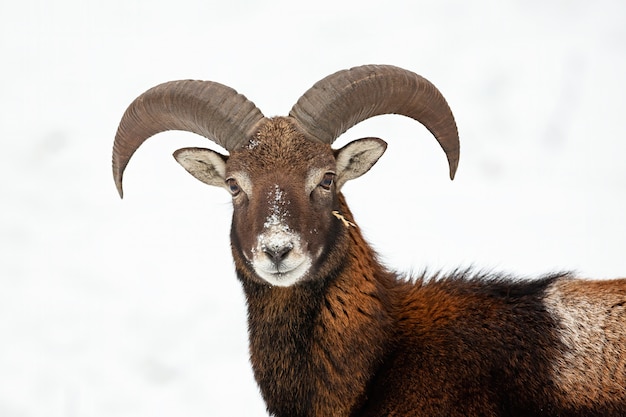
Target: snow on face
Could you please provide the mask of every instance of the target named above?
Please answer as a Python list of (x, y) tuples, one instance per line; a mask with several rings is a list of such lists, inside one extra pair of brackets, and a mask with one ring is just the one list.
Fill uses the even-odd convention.
[(267, 248), (276, 249), (293, 246), (292, 240), (296, 236), (292, 233), (286, 221), (290, 214), (287, 208), (289, 201), (285, 199), (285, 194), (278, 185), (274, 185), (274, 188), (268, 194), (268, 202), (270, 206), (270, 213), (264, 224), (264, 231), (259, 237), (259, 241), (263, 250)]
[(270, 205), (270, 213), (263, 227), (267, 229), (271, 227), (280, 225), (288, 231), (288, 226), (284, 220), (289, 216), (289, 212), (286, 207), (291, 203), (285, 199), (285, 194), (276, 183), (273, 190), (268, 193), (268, 202)]
[(256, 148), (259, 144), (260, 143), (258, 139), (256, 138), (252, 138), (245, 147), (247, 149), (251, 150)]
[[(292, 231), (286, 221), (290, 214), (288, 209), (290, 202), (286, 197), (285, 193), (277, 184), (268, 194), (269, 213), (264, 225), (263, 230), (257, 239), (256, 247), (253, 253), (252, 265), (258, 275), (272, 285), (281, 286), (290, 286), (299, 281), (308, 271), (312, 263), (310, 256), (304, 252), (299, 234)], [(278, 259), (272, 258), (271, 253), (282, 252), (286, 252), (285, 256)]]

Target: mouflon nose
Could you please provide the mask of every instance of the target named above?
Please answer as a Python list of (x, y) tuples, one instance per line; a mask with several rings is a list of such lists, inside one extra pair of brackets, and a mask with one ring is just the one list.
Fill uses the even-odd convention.
[(265, 245), (262, 249), (265, 254), (276, 264), (282, 262), (293, 248), (293, 243), (289, 242), (281, 245)]

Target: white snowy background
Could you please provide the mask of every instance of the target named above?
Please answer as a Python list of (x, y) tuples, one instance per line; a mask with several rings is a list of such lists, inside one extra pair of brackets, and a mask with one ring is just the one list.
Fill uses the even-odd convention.
[(607, 278), (626, 275), (626, 3), (619, 0), (344, 1), (142, 0), (25, 0), (0, 3), (0, 405), (0, 417), (266, 416), (248, 363), (244, 299), (233, 272), (228, 239), (231, 208), (228, 194), (195, 181), (170, 156), (179, 147), (209, 145), (208, 141), (188, 133), (172, 132), (158, 135), (139, 149), (125, 176), (125, 200), (118, 199), (110, 169), (112, 141), (122, 112), (137, 95), (160, 82), (178, 79), (209, 79), (232, 86), (257, 104), (266, 115), (286, 114), (301, 94), (316, 81), (337, 70), (368, 63), (391, 63), (420, 73), (441, 88), (456, 115), (463, 147), (456, 181), (448, 180), (445, 158), (435, 140), (418, 123), (399, 116), (380, 116), (351, 129), (337, 141), (337, 147), (361, 136), (379, 136), (391, 143), (385, 157), (365, 176), (344, 188), (359, 225), (387, 263), (402, 271), (446, 270), (469, 265), (531, 277), (548, 271), (572, 269), (587, 277)]

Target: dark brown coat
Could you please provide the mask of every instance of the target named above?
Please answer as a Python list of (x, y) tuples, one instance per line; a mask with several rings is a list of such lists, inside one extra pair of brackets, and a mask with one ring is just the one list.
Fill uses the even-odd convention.
[(287, 117), (267, 118), (249, 101), (229, 87), (209, 81), (178, 81), (161, 84), (138, 97), (124, 113), (114, 145), (113, 168), (117, 188), (122, 196), (122, 174), (132, 155), (147, 138), (164, 130), (183, 129), (203, 135), (230, 151), (228, 156), (203, 148), (185, 148), (174, 153), (178, 162), (200, 181), (229, 190), (233, 197), (231, 244), (237, 274), (247, 298), (251, 363), (269, 413), (277, 417), (333, 416), (514, 417), (626, 417), (626, 280), (586, 281), (564, 273), (526, 281), (504, 276), (463, 271), (432, 276), (403, 277), (385, 269), (361, 234), (340, 190), (345, 183), (366, 173), (384, 152), (387, 143), (375, 138), (360, 139), (336, 150), (330, 146), (340, 134), (362, 120), (381, 114), (401, 114), (422, 122), (433, 134), (446, 154), (452, 178), (458, 165), (459, 149), (457, 129), (451, 112), (439, 90), (419, 75), (393, 66), (364, 66), (338, 72), (318, 82), (298, 100)]

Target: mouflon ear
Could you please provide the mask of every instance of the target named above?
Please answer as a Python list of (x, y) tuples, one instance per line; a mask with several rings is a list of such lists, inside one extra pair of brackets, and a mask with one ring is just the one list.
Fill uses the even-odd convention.
[(375, 164), (385, 151), (387, 146), (386, 142), (378, 138), (363, 138), (351, 142), (340, 149), (335, 151), (336, 163), (336, 184), (338, 191), (348, 181), (359, 177), (364, 174)]
[(225, 188), (227, 189), (225, 174), (226, 172), (226, 162), (228, 157), (212, 150), (204, 148), (183, 148), (174, 152), (173, 156), (180, 165), (193, 176), (200, 181), (209, 185)]

